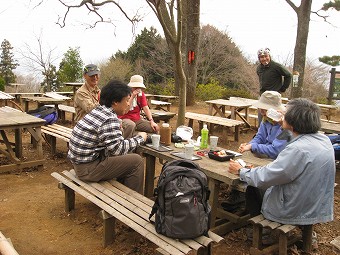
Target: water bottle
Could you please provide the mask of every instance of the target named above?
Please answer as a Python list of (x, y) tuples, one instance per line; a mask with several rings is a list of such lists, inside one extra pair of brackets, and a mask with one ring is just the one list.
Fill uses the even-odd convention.
[(209, 131), (207, 127), (207, 124), (204, 124), (202, 129), (201, 132), (201, 138), (200, 149), (204, 149), (208, 148), (208, 137)]

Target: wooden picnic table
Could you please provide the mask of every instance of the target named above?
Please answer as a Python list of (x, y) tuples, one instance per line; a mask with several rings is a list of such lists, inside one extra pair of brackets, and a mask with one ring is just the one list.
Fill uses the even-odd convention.
[(68, 82), (64, 83), (65, 86), (69, 86), (73, 88), (73, 94), (74, 96), (78, 88), (82, 86), (84, 83), (74, 82)]
[[(246, 225), (250, 215), (240, 216), (223, 210), (219, 205), (218, 198), (220, 191), (220, 184), (225, 183), (241, 191), (245, 192), (245, 184), (240, 181), (239, 176), (232, 174), (228, 172), (229, 162), (222, 162), (216, 161), (207, 157), (201, 157), (201, 159), (194, 162), (199, 164), (203, 172), (208, 176), (209, 188), (211, 192), (209, 202), (212, 208), (211, 215), (211, 231), (212, 231), (219, 235), (223, 235), (232, 230)], [(173, 144), (168, 147), (173, 150), (164, 152), (158, 151), (147, 145), (142, 145), (137, 148), (137, 153), (141, 153), (146, 159), (146, 170), (144, 196), (152, 197), (154, 189), (155, 167), (156, 157), (163, 161), (170, 161), (181, 158), (171, 154), (171, 152), (184, 152), (184, 149), (175, 148)], [(246, 162), (256, 166), (268, 164), (272, 160), (253, 157), (251, 152), (245, 152), (241, 158)], [(219, 225), (218, 219), (224, 219), (228, 222)]]
[(47, 97), (22, 97), (22, 101), (23, 99), (25, 102), (25, 112), (28, 112), (29, 108), (29, 103), (31, 102), (35, 102), (39, 105), (37, 106), (40, 107), (44, 105), (48, 105), (52, 104), (55, 105), (56, 109), (58, 109), (58, 104), (61, 104), (66, 101), (63, 99), (58, 99)]
[(163, 101), (168, 102), (172, 100), (178, 99), (178, 96), (168, 95), (161, 95), (149, 94), (145, 94), (146, 98), (149, 99), (149, 98), (152, 99), (159, 100)]
[[(220, 99), (214, 99), (216, 100), (211, 100), (205, 101), (209, 106), (209, 115), (213, 115), (214, 116), (218, 114), (219, 116), (236, 120), (236, 116), (237, 116), (245, 123), (247, 127), (251, 126), (249, 122), (249, 109), (252, 105), (252, 103), (244, 100), (240, 100), (234, 99), (230, 100)], [(230, 115), (226, 115), (226, 108), (230, 108)], [(241, 113), (241, 111), (244, 111), (244, 117)]]
[(321, 121), (321, 131), (323, 131), (327, 133), (333, 133), (340, 134), (340, 124), (339, 122), (327, 121)]
[(49, 97), (55, 99), (70, 100), (71, 100), (71, 98), (60, 94), (56, 92), (46, 92), (44, 95), (44, 96)]
[(1, 103), (0, 105), (8, 105), (8, 101), (11, 100), (15, 99), (14, 98), (13, 96), (7, 93), (0, 91), (0, 103)]
[[(44, 160), (43, 159), (42, 141), (41, 130), (41, 126), (45, 124), (45, 120), (35, 117), (25, 113), (13, 108), (7, 107), (0, 107), (0, 131), (3, 142), (6, 148), (0, 148), (0, 153), (4, 154), (8, 159), (12, 163), (5, 165), (0, 165), (0, 173), (14, 170), (21, 169), (28, 167), (38, 166), (38, 168), (42, 168)], [(37, 151), (36, 158), (30, 161), (21, 159), (23, 150), (22, 143), (22, 130), (23, 128), (27, 129), (30, 133), (35, 142), (34, 141), (34, 146)], [(14, 129), (15, 133), (14, 150), (13, 152), (13, 142), (10, 141), (6, 133), (6, 131)]]

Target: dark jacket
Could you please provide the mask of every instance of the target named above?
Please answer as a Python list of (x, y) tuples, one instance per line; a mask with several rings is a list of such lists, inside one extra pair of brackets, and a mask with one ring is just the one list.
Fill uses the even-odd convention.
[(257, 74), (259, 78), (260, 88), (260, 94), (268, 90), (280, 92), (281, 93), (286, 91), (290, 84), (292, 79), (292, 74), (284, 67), (278, 63), (275, 62), (271, 60), (269, 64), (267, 66), (261, 65), (263, 64), (258, 65), (257, 70)]

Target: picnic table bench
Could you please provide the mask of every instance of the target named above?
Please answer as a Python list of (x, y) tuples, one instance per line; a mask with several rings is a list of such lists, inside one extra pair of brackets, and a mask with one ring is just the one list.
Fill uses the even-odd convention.
[(100, 215), (103, 220), (103, 245), (104, 247), (113, 242), (115, 234), (114, 228), (116, 219), (125, 224), (158, 246), (156, 250), (157, 254), (187, 254), (195, 251), (199, 254), (211, 254), (211, 249), (213, 244), (221, 242), (223, 238), (209, 231), (209, 237), (203, 236), (193, 239), (180, 240), (169, 238), (157, 233), (154, 226), (154, 216), (150, 222), (148, 218), (151, 211), (154, 201), (132, 190), (115, 180), (98, 182), (86, 182), (79, 180), (75, 174), (74, 170), (62, 171), (62, 175), (53, 171), (51, 175), (59, 181), (58, 187), (65, 190), (65, 211), (68, 212), (75, 208), (75, 192), (84, 197), (102, 209)]
[(72, 132), (72, 129), (61, 125), (56, 124), (52, 124), (50, 125), (42, 126), (41, 129), (42, 134), (44, 134), (46, 138), (46, 141), (50, 144), (51, 148), (51, 154), (54, 155), (55, 155), (56, 151), (56, 140), (57, 138), (62, 140), (68, 143)]
[(61, 104), (59, 105), (58, 106), (58, 113), (61, 120), (64, 121), (66, 120), (66, 112), (68, 112), (72, 114), (72, 124), (74, 124), (74, 120), (76, 111), (75, 112), (75, 107)]
[[(276, 251), (278, 251), (280, 255), (287, 255), (287, 246), (292, 244), (302, 239), (303, 243), (303, 251), (310, 255), (312, 248), (312, 239), (313, 225), (309, 225), (303, 226), (302, 235), (298, 234), (293, 234), (293, 230), (294, 230), (299, 226), (286, 224), (281, 224), (276, 222), (265, 219), (263, 215), (261, 214), (250, 219), (249, 218), (249, 222), (253, 224), (253, 243), (250, 249), (250, 254), (254, 255), (267, 254), (272, 254)], [(273, 231), (277, 231), (279, 234), (279, 241), (265, 248), (262, 247), (262, 232), (263, 228), (267, 228)]]
[(150, 104), (153, 106), (155, 106), (155, 109), (162, 110), (170, 112), (171, 108), (171, 104), (172, 103), (163, 101), (155, 100), (150, 100)]
[[(186, 117), (189, 121), (188, 126), (192, 128), (193, 126), (193, 121), (196, 120), (199, 122), (199, 129), (200, 131), (203, 127), (203, 122), (209, 124), (209, 129), (212, 133), (214, 125), (219, 125), (223, 127), (225, 127), (229, 130), (231, 130), (234, 136), (234, 141), (238, 141), (239, 140), (240, 128), (244, 123), (245, 122), (216, 116), (209, 115), (190, 112), (186, 112), (185, 115), (185, 119)], [(227, 136), (227, 134), (224, 135)]]

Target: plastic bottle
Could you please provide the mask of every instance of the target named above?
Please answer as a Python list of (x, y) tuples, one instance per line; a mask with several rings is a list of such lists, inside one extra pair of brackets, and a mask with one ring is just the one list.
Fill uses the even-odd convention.
[(201, 138), (200, 149), (204, 149), (208, 148), (208, 139), (209, 131), (207, 127), (207, 124), (204, 124), (202, 129), (201, 132)]
[(167, 146), (171, 144), (171, 128), (169, 124), (167, 123), (163, 123), (161, 127), (160, 128), (160, 143), (165, 145)]

